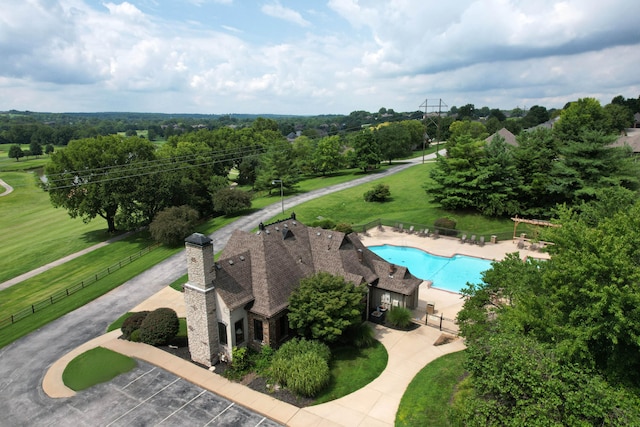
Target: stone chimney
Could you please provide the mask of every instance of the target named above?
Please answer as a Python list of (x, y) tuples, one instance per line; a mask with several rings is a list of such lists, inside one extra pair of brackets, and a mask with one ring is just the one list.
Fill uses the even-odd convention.
[(219, 343), (214, 282), (216, 275), (212, 240), (203, 234), (195, 233), (185, 239), (188, 276), (188, 281), (184, 286), (184, 295), (185, 299), (189, 349), (193, 361), (210, 367), (218, 362)]

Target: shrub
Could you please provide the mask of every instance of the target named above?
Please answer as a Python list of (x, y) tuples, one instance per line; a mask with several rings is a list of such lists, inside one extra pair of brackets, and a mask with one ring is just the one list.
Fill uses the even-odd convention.
[(327, 361), (317, 354), (309, 352), (295, 356), (289, 363), (286, 385), (291, 391), (297, 394), (308, 397), (315, 397), (329, 383), (330, 377), (330, 370)]
[(233, 347), (232, 352), (232, 361), (231, 366), (235, 371), (240, 372), (244, 372), (248, 370), (250, 366), (250, 361), (247, 348), (245, 347)]
[(294, 338), (285, 343), (275, 352), (274, 359), (280, 359), (289, 360), (299, 354), (310, 352), (317, 354), (328, 362), (331, 358), (331, 350), (327, 345), (319, 341)]
[(387, 313), (386, 318), (389, 323), (394, 326), (401, 328), (407, 328), (411, 322), (412, 314), (410, 310), (404, 307), (392, 307)]
[(225, 189), (220, 189), (214, 193), (212, 200), (214, 205), (214, 209), (219, 212), (223, 212), (225, 215), (229, 215), (251, 207), (251, 195), (244, 191), (235, 189), (223, 188)]
[(324, 218), (319, 220), (312, 223), (311, 226), (314, 227), (319, 227), (325, 229), (334, 229), (336, 225), (336, 224), (333, 220), (326, 218)]
[(388, 184), (377, 184), (374, 188), (364, 193), (364, 200), (367, 202), (384, 202), (388, 200), (390, 196), (390, 190)]
[(318, 341), (294, 338), (286, 343), (276, 351), (273, 357), (270, 369), (271, 380), (289, 388), (293, 392), (305, 396), (312, 396), (318, 393), (328, 383), (330, 376), (328, 364), (331, 357), (331, 352), (328, 346)]
[(124, 321), (121, 327), (121, 330), (125, 339), (129, 339), (133, 332), (139, 329), (143, 321), (149, 313), (149, 311), (143, 311), (139, 312), (132, 313), (129, 317), (127, 317)]
[(178, 207), (170, 207), (159, 212), (149, 226), (149, 230), (153, 239), (158, 242), (171, 246), (177, 246), (182, 244), (185, 238), (195, 231), (195, 227), (197, 223), (199, 216), (198, 212), (194, 209), (188, 206), (182, 206)]
[(255, 369), (258, 374), (263, 375), (267, 373), (272, 362), (273, 356), (274, 358), (275, 351), (270, 345), (266, 345), (262, 347), (261, 352), (256, 355), (255, 360)]
[(334, 229), (337, 231), (342, 232), (346, 234), (352, 233), (353, 231), (351, 224), (346, 223), (342, 222), (344, 223), (338, 223), (335, 227)]
[(141, 342), (155, 346), (166, 344), (175, 337), (179, 330), (179, 320), (175, 311), (169, 308), (158, 308), (147, 315), (140, 325), (139, 334)]
[(129, 338), (129, 341), (134, 342), (141, 342), (140, 335), (140, 329), (135, 329), (131, 334)]
[(455, 230), (457, 224), (455, 220), (451, 218), (446, 217), (442, 217), (437, 219), (434, 223), (435, 228), (439, 230), (441, 235), (451, 235), (455, 236), (457, 233)]
[(376, 341), (372, 327), (366, 323), (359, 323), (352, 326), (345, 331), (344, 340), (342, 341), (346, 344), (350, 344), (358, 348), (366, 348), (372, 346)]

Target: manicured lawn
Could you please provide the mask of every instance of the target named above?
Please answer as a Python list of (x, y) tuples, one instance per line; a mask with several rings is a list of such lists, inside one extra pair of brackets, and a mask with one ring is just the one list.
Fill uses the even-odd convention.
[[(439, 217), (448, 216), (457, 220), (457, 230), (468, 230), (480, 235), (502, 232), (510, 233), (513, 228), (512, 220), (486, 218), (479, 214), (470, 212), (449, 212), (439, 208), (430, 201), (422, 186), (429, 178), (429, 170), (434, 166), (433, 162), (414, 166), (402, 172), (387, 177), (382, 180), (348, 189), (298, 205), (295, 209), (297, 217), (301, 222), (309, 224), (321, 217), (328, 218), (338, 222), (346, 222), (352, 224), (363, 224), (381, 218), (403, 222), (430, 225)], [(379, 182), (389, 185), (391, 193), (391, 200), (384, 203), (364, 202), (363, 194)]]
[(465, 352), (461, 351), (443, 356), (430, 363), (421, 370), (411, 382), (402, 397), (396, 417), (395, 425), (399, 427), (432, 426), (449, 426), (448, 415), (450, 401), (454, 393), (454, 389), (464, 374)]
[(326, 390), (315, 399), (314, 403), (318, 404), (337, 399), (353, 392), (363, 387), (372, 381), (380, 375), (387, 365), (388, 357), (387, 351), (379, 341), (376, 341), (374, 345), (368, 348), (362, 349), (358, 349), (351, 347), (341, 347), (332, 350), (331, 371), (331, 379), (329, 385)]
[(106, 382), (123, 373), (127, 372), (136, 366), (136, 361), (131, 358), (101, 347), (97, 347), (82, 354), (73, 359), (67, 366), (64, 371), (62, 376), (64, 384), (73, 390), (78, 391), (83, 390), (100, 383)]
[(0, 218), (2, 218), (2, 232), (0, 236), (0, 257), (2, 264), (0, 271), (0, 282), (4, 281), (112, 237), (106, 232), (106, 223), (99, 219), (86, 224), (79, 218), (71, 219), (65, 209), (54, 209), (50, 202), (48, 194), (37, 187), (34, 174), (25, 172), (2, 172), (0, 177), (14, 188), (13, 193), (0, 197)]

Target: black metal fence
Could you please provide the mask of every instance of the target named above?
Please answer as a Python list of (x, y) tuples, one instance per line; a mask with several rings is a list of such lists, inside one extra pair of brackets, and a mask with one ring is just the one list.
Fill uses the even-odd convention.
[(160, 246), (160, 243), (149, 246), (109, 267), (90, 276), (80, 282), (65, 289), (53, 293), (49, 297), (24, 308), (8, 317), (0, 320), (0, 329), (7, 327), (39, 311), (60, 301), (93, 284), (99, 280), (111, 274), (154, 250)]
[(457, 323), (455, 319), (450, 319), (445, 317), (441, 314), (427, 314), (425, 321), (425, 325), (437, 328), (441, 331), (445, 331), (454, 334), (458, 334), (459, 330)]

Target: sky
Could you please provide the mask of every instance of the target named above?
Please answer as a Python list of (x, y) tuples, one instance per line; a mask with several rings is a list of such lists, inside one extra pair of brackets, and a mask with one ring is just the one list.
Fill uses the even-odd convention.
[(431, 111), (469, 104), (505, 109), (524, 108), (536, 105), (561, 109), (567, 102), (586, 97), (596, 98), (605, 106), (617, 95), (636, 99), (640, 94), (640, 30), (637, 0), (450, 0), (255, 0), (131, 0), (127, 1), (73, 0), (0, 0), (0, 111), (12, 109), (48, 112), (139, 112), (229, 114), (233, 113), (314, 115), (323, 114), (348, 114), (355, 110), (377, 111), (381, 108), (408, 111)]

